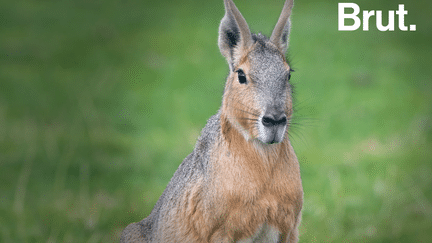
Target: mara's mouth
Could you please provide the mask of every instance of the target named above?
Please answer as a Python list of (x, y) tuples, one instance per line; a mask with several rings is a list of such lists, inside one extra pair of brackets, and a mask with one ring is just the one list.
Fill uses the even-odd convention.
[(258, 131), (259, 133), (257, 138), (263, 143), (266, 144), (275, 144), (279, 143), (283, 141), (286, 133), (287, 125), (286, 118), (285, 121), (280, 122), (276, 122), (270, 123), (270, 125), (265, 121), (259, 122), (258, 125)]

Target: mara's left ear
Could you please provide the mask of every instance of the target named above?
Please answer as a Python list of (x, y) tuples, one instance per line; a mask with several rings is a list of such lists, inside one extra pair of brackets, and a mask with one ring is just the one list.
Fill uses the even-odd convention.
[(288, 47), (289, 38), (290, 26), (290, 18), (291, 12), (293, 5), (293, 0), (286, 0), (282, 12), (274, 29), (270, 38), (270, 41), (273, 43), (285, 54), (286, 51)]
[(219, 35), (218, 42), (219, 48), (222, 54), (227, 60), (229, 64), (231, 71), (234, 71), (233, 68), (239, 60), (240, 56), (252, 45), (252, 40), (251, 33), (248, 26), (246, 21), (237, 8), (234, 4), (232, 0), (224, 0), (225, 8), (225, 15), (221, 21), (219, 29)]

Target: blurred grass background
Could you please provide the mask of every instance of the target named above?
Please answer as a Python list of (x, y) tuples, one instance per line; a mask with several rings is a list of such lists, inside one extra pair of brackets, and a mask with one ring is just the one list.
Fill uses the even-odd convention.
[[(217, 29), (224, 12), (222, 1), (144, 1), (130, 0), (82, 1), (40, 1), (19, 0), (1, 3), (0, 15), (0, 242), (117, 242), (124, 226), (147, 216), (178, 166), (191, 151), (207, 119), (218, 110), (228, 67), (217, 47)], [(426, 1), (405, 1), (406, 25), (417, 24), (417, 32), (402, 32), (397, 29), (393, 32), (376, 31), (374, 18), (370, 23), (370, 31), (337, 32), (337, 1), (297, 0), (293, 11), (290, 54), (295, 72), (291, 79), (295, 85), (299, 127), (292, 131), (292, 142), (300, 160), (305, 196), (300, 242), (428, 242), (432, 237), (432, 70), (432, 22), (430, 18), (431, 3)], [(236, 0), (236, 4), (247, 20), (251, 29), (269, 35), (283, 6), (283, 0)], [(356, 0), (362, 10), (383, 10), (385, 18), (390, 10), (396, 10), (400, 2), (392, 0)]]

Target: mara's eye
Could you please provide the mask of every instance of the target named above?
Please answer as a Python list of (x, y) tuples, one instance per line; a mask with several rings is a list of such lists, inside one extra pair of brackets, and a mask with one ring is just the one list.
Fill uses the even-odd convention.
[(246, 76), (242, 69), (238, 69), (236, 72), (238, 73), (238, 77), (239, 83), (244, 84), (247, 82)]

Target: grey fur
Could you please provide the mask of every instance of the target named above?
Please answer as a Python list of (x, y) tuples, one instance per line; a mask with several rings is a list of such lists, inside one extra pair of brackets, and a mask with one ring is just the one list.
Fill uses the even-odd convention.
[[(168, 219), (170, 214), (173, 214), (172, 210), (177, 202), (178, 197), (182, 191), (188, 190), (189, 186), (194, 184), (198, 178), (208, 178), (208, 172), (209, 166), (208, 162), (209, 154), (215, 142), (215, 140), (220, 134), (220, 125), (219, 120), (220, 116), (220, 112), (208, 119), (206, 126), (204, 127), (192, 153), (187, 156), (180, 165), (168, 184), (166, 188), (157, 202), (150, 215), (139, 222), (128, 225), (123, 232), (121, 238), (120, 242), (124, 243), (129, 242), (171, 242), (164, 239), (165, 235), (158, 235), (157, 232), (168, 232), (176, 229), (160, 229), (165, 225), (164, 219)], [(174, 236), (176, 232), (172, 232)]]
[[(272, 114), (277, 117), (286, 112), (282, 107), (286, 107), (287, 97), (290, 93), (290, 87), (288, 80), (289, 71), (284, 64), (284, 59), (280, 50), (263, 35), (262, 34), (252, 35), (255, 41), (255, 45), (253, 49), (249, 54), (250, 65), (254, 67), (250, 72), (249, 76), (255, 87), (255, 97), (261, 107), (259, 110), (263, 111), (259, 118), (261, 121), (265, 115)], [(261, 122), (258, 123), (260, 134), (259, 140), (264, 143), (268, 143), (274, 139), (275, 142), (282, 142), (286, 130), (286, 126), (276, 126), (269, 128), (263, 127)]]

